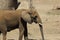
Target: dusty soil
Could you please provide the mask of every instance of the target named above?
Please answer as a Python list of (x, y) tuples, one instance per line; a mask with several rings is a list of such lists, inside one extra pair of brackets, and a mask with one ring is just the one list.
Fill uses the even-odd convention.
[[(54, 10), (52, 9), (56, 9), (57, 5), (59, 8), (60, 4), (59, 6), (60, 2), (59, 0), (56, 1), (56, 0), (51, 1), (53, 0), (48, 0), (50, 1), (46, 0), (45, 1), (43, 0), (34, 0), (36, 1), (33, 0), (33, 4), (37, 10), (42, 20), (43, 24), (43, 28), (45, 40), (60, 40), (60, 11), (58, 10)], [(28, 35), (29, 39), (32, 39), (41, 40), (41, 36), (38, 24), (32, 23), (34, 24), (30, 24), (26, 25), (28, 26), (28, 34), (29, 36)], [(17, 28), (16, 30), (10, 31), (12, 32), (8, 32), (7, 37), (7, 39), (11, 39), (18, 40), (19, 34), (18, 36), (19, 32)], [(28, 9), (29, 5), (28, 7), (28, 1), (26, 0), (18, 0), (22, 3), (21, 4), (18, 9), (19, 9), (23, 8)], [(2, 40), (2, 33), (0, 36), (0, 40)]]

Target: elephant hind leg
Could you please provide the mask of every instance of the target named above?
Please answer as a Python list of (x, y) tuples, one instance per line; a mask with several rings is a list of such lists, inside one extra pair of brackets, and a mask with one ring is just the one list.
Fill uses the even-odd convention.
[(20, 33), (19, 37), (19, 40), (23, 40), (22, 39), (24, 32), (24, 28), (22, 28), (18, 31), (20, 31), (19, 35)]
[(3, 40), (6, 40), (6, 36), (7, 32), (4, 32), (3, 35)]

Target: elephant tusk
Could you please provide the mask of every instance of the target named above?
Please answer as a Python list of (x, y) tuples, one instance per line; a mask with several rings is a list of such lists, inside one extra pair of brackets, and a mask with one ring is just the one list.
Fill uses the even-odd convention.
[(40, 25), (42, 25), (42, 23), (37, 23)]

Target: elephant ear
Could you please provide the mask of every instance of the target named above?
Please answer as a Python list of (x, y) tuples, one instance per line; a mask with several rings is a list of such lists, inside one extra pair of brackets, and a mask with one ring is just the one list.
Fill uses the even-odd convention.
[(28, 12), (25, 11), (21, 13), (21, 16), (23, 20), (31, 24), (32, 23), (31, 19), (32, 20)]

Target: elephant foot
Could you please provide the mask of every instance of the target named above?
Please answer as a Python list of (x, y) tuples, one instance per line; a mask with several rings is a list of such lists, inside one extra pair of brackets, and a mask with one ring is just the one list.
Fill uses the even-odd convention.
[(14, 39), (7, 39), (10, 40), (16, 40)]
[(35, 39), (28, 39), (28, 37), (25, 37), (25, 40), (37, 40)]
[(37, 40), (35, 39), (28, 39), (28, 37), (25, 37), (25, 40)]
[(30, 40), (37, 40), (35, 39), (27, 39)]
[(28, 40), (28, 37), (25, 37), (25, 40)]

